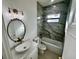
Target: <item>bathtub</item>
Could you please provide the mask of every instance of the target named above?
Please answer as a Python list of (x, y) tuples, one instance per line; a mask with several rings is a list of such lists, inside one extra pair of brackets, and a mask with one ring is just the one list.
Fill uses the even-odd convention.
[(62, 50), (63, 46), (62, 48), (62, 42), (61, 42), (54, 40), (44, 37), (42, 39), (42, 43), (44, 43), (46, 45), (47, 49), (59, 55), (62, 55)]

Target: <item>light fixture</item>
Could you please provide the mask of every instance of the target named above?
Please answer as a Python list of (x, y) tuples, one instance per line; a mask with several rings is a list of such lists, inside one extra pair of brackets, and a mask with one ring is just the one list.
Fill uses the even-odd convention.
[(13, 12), (17, 14), (18, 14), (18, 10), (17, 9), (13, 9)]
[(23, 11), (20, 11), (22, 15), (24, 15)]
[(8, 8), (8, 12), (11, 18), (18, 18), (22, 19), (24, 16), (24, 15), (23, 11), (19, 11), (16, 9)]
[(8, 7), (8, 12), (11, 13), (10, 7), (9, 9)]
[(52, 3), (54, 0), (51, 0)]
[(24, 15), (23, 11), (19, 11), (16, 9), (8, 8), (8, 12), (11, 13), (18, 14), (19, 12), (23, 15)]

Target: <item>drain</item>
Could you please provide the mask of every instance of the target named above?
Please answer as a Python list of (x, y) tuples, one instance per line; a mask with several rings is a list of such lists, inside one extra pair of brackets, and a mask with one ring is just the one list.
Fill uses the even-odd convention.
[(25, 46), (24, 49), (26, 48)]

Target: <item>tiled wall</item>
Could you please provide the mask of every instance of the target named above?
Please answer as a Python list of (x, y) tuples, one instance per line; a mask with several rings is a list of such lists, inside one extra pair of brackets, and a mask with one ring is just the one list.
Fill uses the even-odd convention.
[[(62, 38), (58, 38), (58, 34), (53, 32), (50, 32), (54, 34), (56, 34), (56, 37), (54, 35), (51, 35), (52, 36), (52, 39), (55, 39), (62, 42), (64, 41), (65, 23), (66, 23), (66, 16), (67, 16), (68, 8), (69, 6), (66, 5), (65, 3), (61, 3), (61, 4), (56, 4), (56, 7), (54, 8), (53, 5), (48, 7), (44, 7), (44, 15), (48, 15), (48, 14), (57, 14), (57, 13), (60, 13), (60, 18), (58, 23), (47, 23), (52, 27), (50, 27), (47, 24), (44, 25), (49, 29), (51, 29), (52, 28), (55, 32), (61, 33), (59, 35), (62, 34)], [(46, 18), (45, 20), (47, 20)], [(44, 19), (43, 19), (44, 20)], [(57, 38), (57, 39), (56, 38)]]

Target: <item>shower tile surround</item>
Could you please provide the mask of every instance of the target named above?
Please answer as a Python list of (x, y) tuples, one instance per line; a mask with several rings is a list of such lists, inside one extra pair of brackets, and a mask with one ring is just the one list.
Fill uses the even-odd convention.
[[(61, 42), (65, 41), (64, 40), (64, 32), (66, 31), (64, 31), (66, 20), (67, 10), (68, 8), (66, 4), (62, 3), (61, 4), (57, 4), (55, 8), (54, 9), (52, 4), (52, 6), (49, 6), (43, 7), (43, 12), (42, 10), (43, 14), (43, 15), (56, 14), (60, 13), (60, 18), (58, 23), (51, 23), (53, 22), (49, 23), (43, 23), (42, 27), (45, 29), (41, 29), (40, 32), (43, 33), (42, 36), (50, 38), (51, 35), (51, 37), (52, 39), (57, 40)], [(45, 19), (42, 19), (47, 21), (47, 19), (45, 15)], [(47, 32), (53, 33), (52, 34), (51, 33), (49, 37), (49, 33)], [(41, 10), (40, 8), (40, 11), (38, 10), (39, 13)], [(46, 29), (48, 32), (45, 31)], [(39, 14), (41, 15), (40, 12)], [(42, 21), (41, 19), (40, 21)], [(40, 7), (41, 7), (41, 6), (40, 5)], [(40, 24), (41, 24), (41, 23), (40, 22)], [(43, 25), (44, 25), (44, 26), (43, 27)], [(39, 27), (39, 29), (40, 29), (40, 28)], [(57, 35), (57, 33), (58, 33), (58, 34)], [(60, 36), (60, 34), (61, 34), (61, 35)]]

